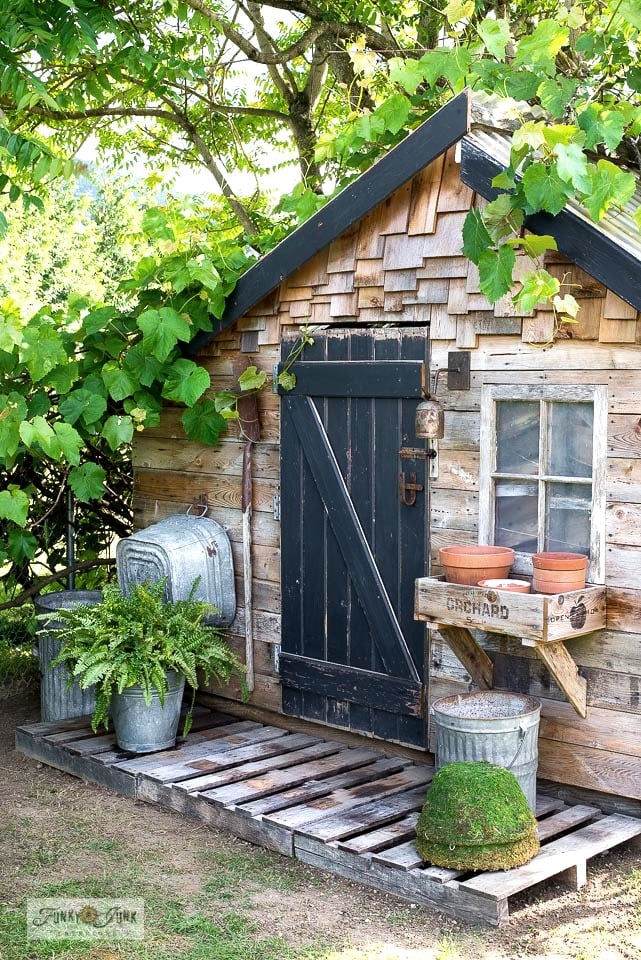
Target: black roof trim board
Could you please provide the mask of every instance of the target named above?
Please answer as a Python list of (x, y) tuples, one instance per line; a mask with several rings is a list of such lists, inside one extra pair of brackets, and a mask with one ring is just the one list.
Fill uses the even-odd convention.
[[(567, 207), (556, 216), (542, 212), (526, 217), (525, 226), (536, 234), (548, 234), (554, 237), (561, 253), (638, 310), (641, 310), (641, 264), (635, 255), (594, 225)], [(462, 143), (461, 178), (465, 184), (488, 200), (494, 200), (501, 191), (492, 187), (492, 179), (505, 168), (500, 162), (488, 154), (473, 140), (464, 138)]]
[(193, 354), (228, 327), (308, 261), (465, 135), (470, 130), (470, 100), (468, 91), (463, 91), (423, 123), (307, 221), (263, 257), (241, 277), (227, 302), (224, 314), (216, 330), (210, 333), (201, 332), (185, 349), (186, 353)]

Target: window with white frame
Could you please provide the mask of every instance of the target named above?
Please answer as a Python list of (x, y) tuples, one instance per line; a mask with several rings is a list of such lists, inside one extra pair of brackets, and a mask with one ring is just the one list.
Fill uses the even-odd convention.
[(541, 550), (581, 552), (589, 557), (588, 580), (594, 583), (604, 583), (605, 509), (605, 480), (607, 421), (607, 392), (604, 386), (529, 386), (485, 385), (482, 392), (479, 542), (512, 547), (516, 553), (514, 569), (522, 573), (532, 572), (531, 555)]

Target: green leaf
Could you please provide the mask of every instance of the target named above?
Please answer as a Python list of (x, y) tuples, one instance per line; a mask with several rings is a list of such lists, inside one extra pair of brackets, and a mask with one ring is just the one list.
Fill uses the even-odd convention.
[(277, 382), (282, 389), (286, 391), (291, 391), (296, 385), (296, 375), (289, 371), (283, 371), (278, 375)]
[(30, 448), (38, 447), (47, 454), (51, 453), (55, 439), (55, 435), (53, 430), (47, 421), (41, 416), (36, 416), (30, 421), (28, 420), (22, 421), (19, 427), (20, 436), (24, 444)]
[(576, 141), (569, 144), (560, 144), (555, 147), (557, 173), (561, 179), (572, 184), (575, 189), (585, 192), (589, 189), (588, 160), (582, 148)]
[(175, 240), (175, 233), (169, 224), (165, 211), (159, 207), (146, 208), (142, 221), (142, 228), (152, 239), (159, 240)]
[(190, 407), (195, 403), (210, 386), (211, 382), (209, 374), (204, 368), (187, 359), (179, 359), (169, 368), (162, 393), (165, 398), (183, 403)]
[(159, 310), (147, 310), (137, 318), (137, 324), (143, 333), (143, 342), (145, 349), (153, 355), (161, 363), (166, 361), (179, 340), (187, 343), (191, 337), (191, 324), (173, 308), (164, 307)]
[(567, 27), (561, 25), (554, 20), (546, 19), (540, 21), (529, 36), (524, 36), (519, 42), (514, 63), (514, 68), (535, 66), (552, 76), (555, 71), (555, 59), (559, 51), (569, 42), (569, 32)]
[(503, 60), (505, 56), (505, 50), (507, 45), (511, 38), (510, 30), (510, 26), (507, 20), (501, 19), (485, 18), (477, 27), (478, 32), (484, 42), (489, 53), (498, 60)]
[(26, 523), (30, 502), (30, 498), (23, 490), (12, 487), (8, 489), (0, 491), (0, 518), (11, 521), (20, 527), (24, 527)]
[(80, 452), (83, 446), (83, 441), (80, 435), (69, 423), (63, 422), (58, 422), (54, 424), (54, 430), (57, 441), (58, 450), (54, 451), (57, 455), (57, 459), (63, 458), (70, 464), (78, 465), (80, 461)]
[(388, 66), (390, 80), (400, 86), (409, 94), (414, 94), (417, 88), (424, 81), (424, 74), (423, 67), (420, 61), (398, 57), (390, 58)]
[(33, 382), (37, 383), (49, 374), (53, 369), (67, 360), (67, 355), (59, 333), (51, 324), (42, 323), (28, 326), (24, 329), (20, 355), (28, 370)]
[(81, 388), (70, 393), (59, 406), (60, 412), (69, 424), (74, 424), (79, 418), (88, 426), (99, 420), (106, 411), (107, 403), (103, 397), (85, 389)]
[(577, 86), (577, 81), (558, 76), (549, 78), (542, 82), (537, 91), (538, 96), (542, 105), (552, 117), (559, 118), (563, 117), (576, 92)]
[(7, 535), (7, 543), (9, 556), (14, 563), (21, 564), (34, 558), (39, 544), (33, 534), (21, 529), (11, 528)]
[(134, 394), (138, 385), (135, 380), (131, 377), (127, 371), (123, 369), (117, 361), (113, 360), (107, 362), (102, 368), (102, 378), (110, 396), (116, 401), (120, 401)]
[(102, 430), (102, 434), (113, 451), (117, 450), (120, 446), (130, 444), (133, 438), (134, 427), (131, 416), (121, 417), (123, 416), (112, 415), (106, 421)]
[(194, 441), (214, 446), (218, 443), (221, 434), (225, 431), (227, 423), (225, 419), (216, 409), (214, 402), (209, 399), (204, 399), (197, 402), (192, 408), (185, 411), (180, 418), (188, 438)]
[(556, 167), (556, 163), (546, 164), (542, 162), (535, 162), (529, 166), (523, 175), (521, 183), (530, 212), (543, 210), (553, 214), (558, 214), (563, 210), (571, 193), (569, 186), (559, 175)]
[(69, 484), (77, 499), (83, 502), (87, 502), (93, 499), (99, 499), (103, 496), (106, 477), (105, 469), (93, 462), (87, 462), (75, 467), (69, 473)]
[(258, 371), (254, 365), (248, 367), (242, 372), (238, 378), (239, 385), (242, 391), (257, 390), (261, 389), (264, 385), (268, 376), (265, 371)]
[(123, 367), (133, 375), (143, 386), (151, 387), (155, 380), (162, 379), (163, 364), (158, 360), (152, 354), (148, 353), (142, 343), (138, 343), (130, 347), (123, 361)]
[(449, 23), (453, 26), (461, 21), (469, 18), (474, 14), (475, 6), (474, 0), (449, 0), (444, 9), (445, 16)]
[(512, 274), (516, 260), (515, 253), (509, 245), (501, 244), (496, 252), (490, 249), (483, 252), (479, 259), (479, 270), (480, 286), (482, 291), (491, 303), (494, 303), (508, 292), (512, 284)]
[(557, 294), (560, 288), (560, 281), (543, 269), (539, 269), (528, 274), (522, 279), (522, 287), (513, 300), (518, 309), (528, 314), (541, 300), (547, 300)]
[(585, 149), (592, 150), (601, 142), (605, 143), (609, 150), (614, 151), (620, 143), (627, 125), (627, 120), (622, 110), (605, 108), (600, 104), (591, 104), (578, 115), (578, 123), (580, 127), (586, 134)]
[(557, 250), (557, 244), (555, 238), (549, 235), (544, 235), (526, 234), (518, 239), (526, 254), (532, 258), (536, 258), (542, 255), (548, 250)]
[(482, 214), (480, 210), (470, 210), (465, 219), (462, 232), (463, 236), (463, 253), (477, 265), (482, 253), (493, 244), (492, 239), (485, 226)]
[(483, 211), (483, 220), (490, 235), (495, 243), (509, 234), (520, 230), (524, 219), (523, 211), (516, 206), (517, 200), (512, 194), (503, 193), (486, 205)]
[(636, 183), (634, 175), (620, 170), (616, 165), (606, 160), (599, 160), (596, 166), (591, 165), (590, 172), (590, 189), (582, 199), (582, 201), (593, 220), (599, 221), (611, 207), (624, 205), (634, 194)]

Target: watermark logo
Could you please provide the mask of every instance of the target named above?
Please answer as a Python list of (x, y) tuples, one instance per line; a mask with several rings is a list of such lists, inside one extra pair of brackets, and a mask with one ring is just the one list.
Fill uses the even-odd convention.
[(144, 939), (144, 901), (139, 899), (77, 898), (38, 898), (27, 900), (27, 935), (29, 939), (53, 940), (64, 939), (92, 940), (97, 939)]

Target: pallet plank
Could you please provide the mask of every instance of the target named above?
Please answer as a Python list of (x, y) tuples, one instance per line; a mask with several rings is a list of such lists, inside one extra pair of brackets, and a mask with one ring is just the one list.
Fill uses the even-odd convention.
[(339, 814), (332, 815), (308, 826), (302, 825), (297, 828), (299, 832), (327, 842), (344, 838), (358, 833), (368, 826), (381, 825), (390, 822), (411, 811), (420, 809), (426, 796), (424, 787), (430, 778), (429, 774), (410, 768), (407, 774), (414, 784), (422, 784), (416, 789), (411, 789), (379, 799)]
[(337, 841), (337, 845), (341, 848), (356, 853), (372, 853), (380, 851), (401, 841), (408, 840), (415, 836), (418, 813), (412, 813), (396, 822), (344, 841)]
[(222, 752), (229, 767), (260, 756), (260, 749), (265, 743), (275, 752), (279, 750), (278, 741), (286, 734), (282, 728), (272, 727), (265, 727), (259, 730), (250, 731), (247, 737), (243, 737), (244, 743), (240, 746), (223, 738), (212, 744), (209, 740), (200, 744), (192, 757), (175, 762), (170, 762), (144, 769), (144, 776), (164, 782), (176, 782), (182, 779), (195, 776), (211, 769), (217, 769), (216, 764)]
[(211, 790), (204, 791), (202, 795), (212, 802), (226, 807), (235, 806), (253, 799), (258, 799), (277, 792), (286, 787), (292, 787), (314, 779), (321, 778), (370, 763), (372, 759), (372, 752), (368, 750), (349, 749), (284, 770), (276, 770), (265, 776), (248, 780)]
[(579, 804), (551, 816), (539, 823), (537, 829), (537, 835), (541, 844), (566, 831), (593, 820), (600, 815), (600, 810), (595, 807)]
[(257, 800), (252, 801), (239, 807), (239, 811), (254, 815), (264, 815), (293, 806), (305, 805), (322, 798), (342, 791), (344, 795), (348, 788), (358, 786), (364, 783), (369, 784), (381, 774), (398, 765), (386, 760), (376, 762), (375, 757), (373, 762), (322, 780), (311, 780), (289, 790)]
[(175, 763), (186, 759), (196, 759), (208, 751), (215, 753), (220, 749), (228, 750), (243, 743), (250, 742), (255, 735), (260, 735), (261, 725), (252, 721), (240, 721), (221, 728), (215, 728), (206, 736), (198, 735), (192, 739), (191, 733), (183, 745), (154, 753), (135, 756), (130, 755), (128, 759), (117, 764), (118, 768), (129, 772), (138, 773), (159, 768), (163, 761)]
[(390, 849), (372, 855), (373, 861), (398, 869), (407, 870), (421, 866), (423, 863), (423, 858), (417, 853), (415, 841), (411, 840)]
[(641, 835), (641, 820), (618, 814), (613, 814), (544, 846), (533, 860), (522, 866), (506, 872), (488, 872), (463, 882), (463, 886), (486, 897), (497, 899), (506, 898), (535, 884), (572, 868), (592, 857), (628, 840)]

